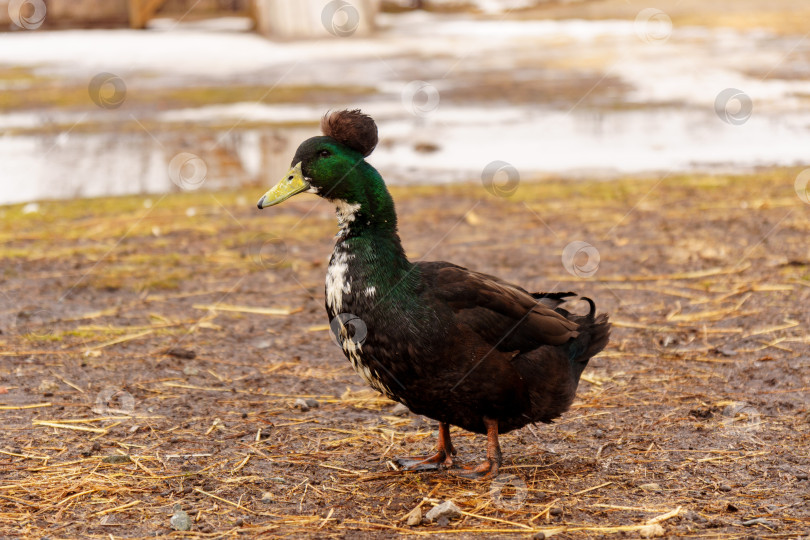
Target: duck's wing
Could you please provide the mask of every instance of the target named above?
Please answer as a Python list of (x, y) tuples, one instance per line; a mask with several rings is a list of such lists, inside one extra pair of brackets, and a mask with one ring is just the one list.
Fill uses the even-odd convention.
[(494, 348), (504, 351), (523, 351), (532, 350), (542, 345), (561, 345), (578, 336), (578, 324), (554, 309), (574, 293), (530, 293), (522, 288), (489, 275), (471, 271), (463, 267), (441, 262), (417, 263), (422, 273), (423, 282), (426, 286), (423, 293), (432, 297), (432, 301), (453, 311), (455, 324), (467, 326)]

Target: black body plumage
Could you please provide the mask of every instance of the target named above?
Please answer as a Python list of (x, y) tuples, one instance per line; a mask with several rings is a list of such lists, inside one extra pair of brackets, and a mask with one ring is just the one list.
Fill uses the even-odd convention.
[(334, 202), (341, 230), (328, 268), (326, 282), (326, 308), (332, 330), (355, 371), (374, 388), (409, 407), (414, 412), (440, 421), (438, 451), (435, 455), (398, 460), (406, 468), (414, 470), (452, 466), (455, 451), (450, 440), (450, 424), (487, 436), (487, 461), (473, 471), (479, 475), (496, 474), (502, 459), (497, 435), (536, 422), (550, 422), (568, 409), (574, 398), (580, 377), (590, 359), (607, 345), (611, 328), (606, 314), (597, 314), (593, 301), (585, 299), (590, 309), (586, 315), (576, 315), (564, 307), (575, 293), (531, 293), (514, 284), (446, 262), (410, 262), (405, 255), (397, 231), (397, 218), (392, 199), (379, 173), (364, 160), (377, 144), (377, 127), (371, 118), (358, 111), (342, 111), (328, 115), (322, 123), (324, 136), (310, 138), (299, 146), (287, 176), (259, 200), (259, 208), (275, 205), (304, 190)]

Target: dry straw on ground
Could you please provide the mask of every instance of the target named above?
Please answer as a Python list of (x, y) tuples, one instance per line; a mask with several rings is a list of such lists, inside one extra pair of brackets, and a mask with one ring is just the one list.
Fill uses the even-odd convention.
[[(23, 213), (20, 207), (0, 209), (0, 303), (0, 537), (60, 538), (293, 536), (332, 537), (530, 537), (540, 531), (561, 538), (659, 535), (716, 538), (793, 538), (810, 535), (810, 377), (808, 325), (810, 298), (810, 209), (792, 191), (796, 171), (780, 171), (747, 178), (676, 178), (598, 183), (525, 182), (512, 198), (498, 199), (477, 186), (395, 189), (405, 244), (412, 256), (446, 259), (541, 290), (576, 290), (596, 299), (614, 320), (613, 342), (586, 370), (574, 408), (553, 425), (531, 426), (503, 437), (505, 464), (497, 482), (463, 480), (452, 473), (403, 473), (392, 469), (392, 457), (426, 451), (435, 441), (433, 423), (395, 410), (392, 403), (364, 387), (329, 339), (322, 304), (322, 283), (335, 225), (328, 205), (304, 198), (260, 215), (251, 206), (257, 192), (179, 195), (84, 202), (42, 203), (38, 213)], [(565, 244), (585, 240), (600, 251), (600, 270), (587, 279), (568, 274), (559, 260)], [(406, 517), (418, 506), (423, 514), (448, 499), (462, 511), (458, 519), (408, 526)], [(482, 437), (453, 431), (462, 461), (482, 458)], [(177, 505), (191, 517), (191, 531), (175, 532), (169, 522)], [(270, 254), (261, 251), (269, 234), (274, 238)]]

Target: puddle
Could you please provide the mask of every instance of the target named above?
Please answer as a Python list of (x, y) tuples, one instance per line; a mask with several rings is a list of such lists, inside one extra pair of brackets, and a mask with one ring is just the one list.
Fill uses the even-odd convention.
[[(308, 137), (314, 130), (288, 129), (254, 129), (213, 132), (202, 135), (189, 135), (180, 133), (162, 134), (160, 143), (145, 133), (80, 133), (45, 137), (36, 135), (5, 137), (0, 142), (0, 162), (4, 163), (3, 180), (0, 184), (0, 202), (15, 203), (44, 199), (60, 199), (146, 193), (160, 193), (193, 189), (219, 189), (253, 182), (270, 183), (278, 179), (287, 170), (291, 158), (302, 137)], [(203, 172), (179, 170), (176, 174), (170, 171), (171, 160), (182, 153), (191, 154), (203, 160)]]

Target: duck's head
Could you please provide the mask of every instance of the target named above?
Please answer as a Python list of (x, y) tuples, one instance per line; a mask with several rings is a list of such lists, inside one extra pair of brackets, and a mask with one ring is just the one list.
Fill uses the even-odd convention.
[(372, 118), (358, 110), (344, 110), (325, 115), (320, 125), (324, 135), (307, 139), (298, 148), (287, 173), (276, 185), (265, 193), (258, 202), (258, 209), (276, 205), (299, 193), (307, 192), (316, 194), (328, 200), (353, 205), (365, 203), (369, 196), (369, 189), (385, 189), (378, 174), (364, 159), (372, 152), (378, 142), (377, 127)]

